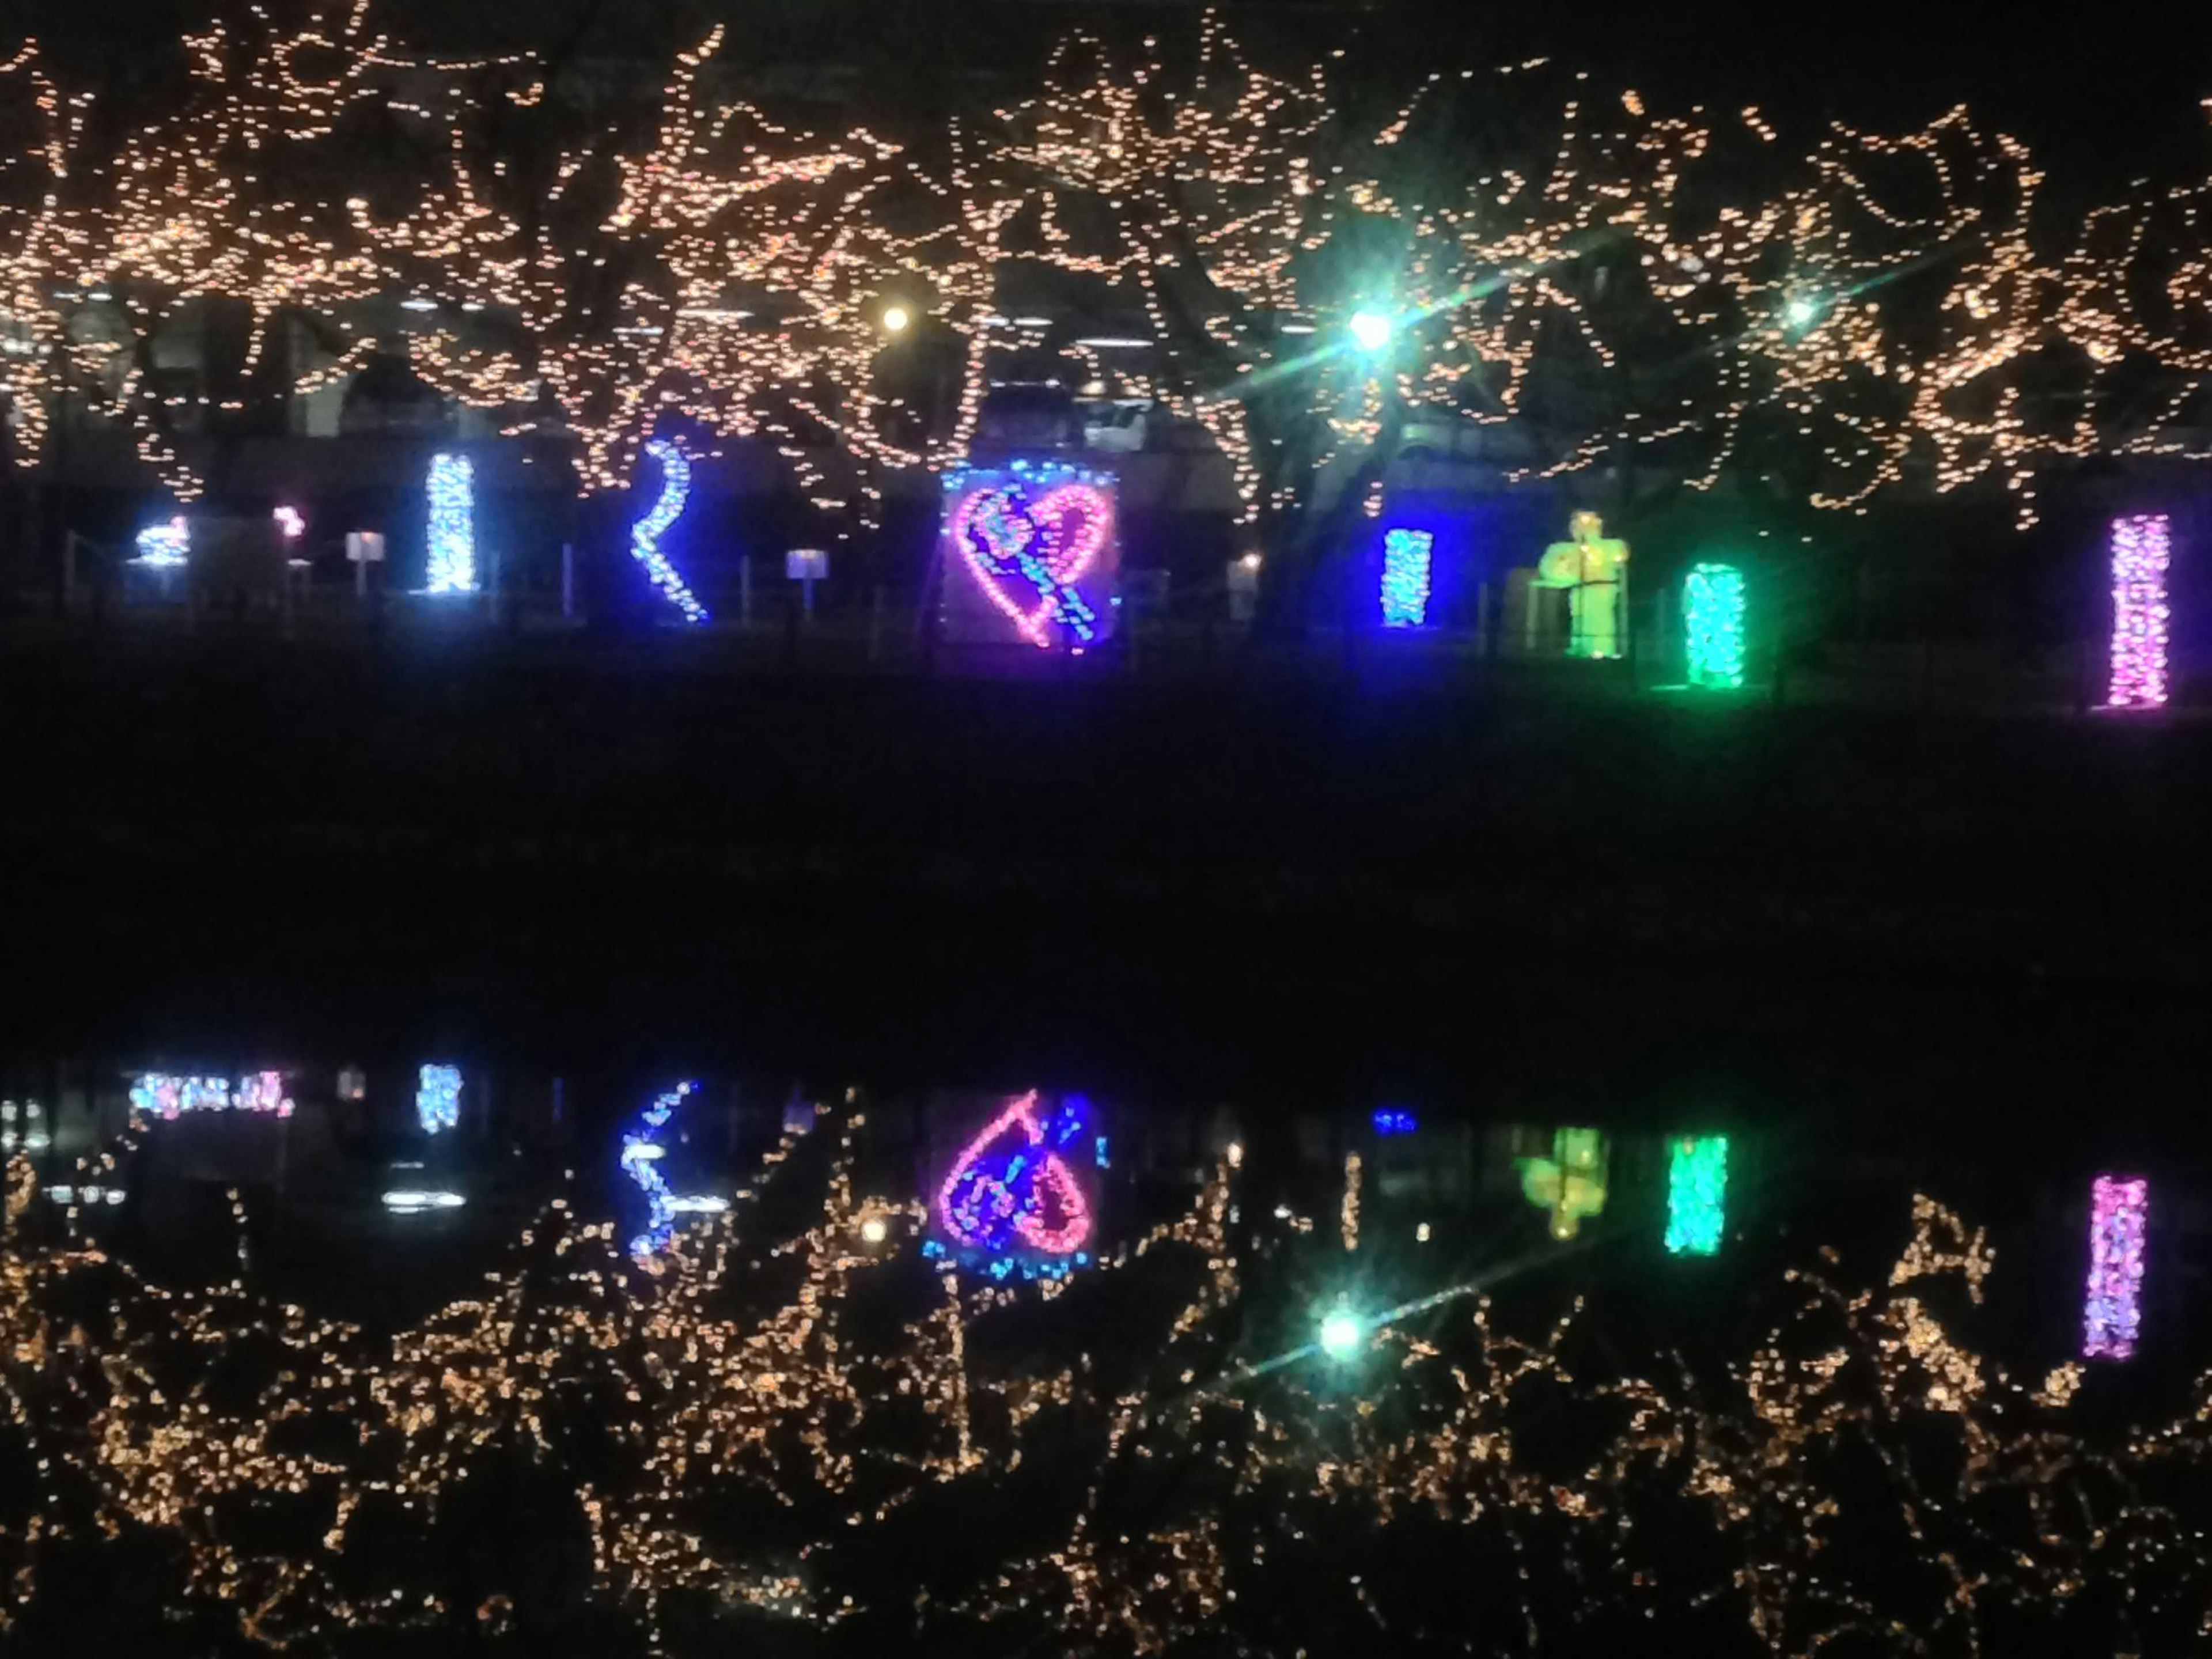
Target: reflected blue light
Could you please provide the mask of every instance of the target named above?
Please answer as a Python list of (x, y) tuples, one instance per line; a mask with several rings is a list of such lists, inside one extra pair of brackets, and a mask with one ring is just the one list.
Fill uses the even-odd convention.
[(630, 1254), (642, 1260), (666, 1248), (673, 1235), (673, 1218), (684, 1201), (676, 1198), (658, 1166), (665, 1150), (654, 1139), (672, 1117), (678, 1105), (697, 1087), (688, 1080), (661, 1094), (640, 1114), (637, 1129), (624, 1132), (619, 1163), (623, 1172), (644, 1194), (648, 1206), (646, 1229), (629, 1241)]
[(167, 522), (145, 527), (138, 532), (135, 538), (137, 555), (134, 563), (154, 568), (179, 568), (187, 564), (190, 548), (189, 520), (179, 515)]
[(423, 1133), (433, 1135), (458, 1126), (458, 1099), (463, 1085), (459, 1066), (427, 1062), (420, 1066), (416, 1108), (420, 1128)]

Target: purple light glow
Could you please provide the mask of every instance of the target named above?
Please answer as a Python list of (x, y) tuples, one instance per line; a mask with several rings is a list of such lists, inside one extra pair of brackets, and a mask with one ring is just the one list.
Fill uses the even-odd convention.
[(2165, 514), (2146, 514), (2115, 519), (2111, 528), (2113, 618), (2107, 703), (2112, 708), (2157, 707), (2166, 702), (2168, 693), (2168, 628), (2170, 615), (2166, 588), (2171, 548), (2169, 520)]
[(2091, 1258), (2085, 1313), (2083, 1357), (2125, 1360), (2133, 1355), (2138, 1330), (2148, 1187), (2145, 1178), (2118, 1179), (2100, 1174), (2094, 1182), (2090, 1243)]

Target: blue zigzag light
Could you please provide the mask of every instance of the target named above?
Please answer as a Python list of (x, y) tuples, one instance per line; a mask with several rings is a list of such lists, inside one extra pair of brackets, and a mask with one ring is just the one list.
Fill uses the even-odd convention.
[(428, 590), (433, 593), (473, 592), (478, 586), (473, 517), (474, 500), (472, 462), (465, 456), (441, 453), (432, 458), (428, 481)]
[(419, 1068), (416, 1104), (418, 1125), (425, 1133), (433, 1134), (458, 1127), (458, 1103), (463, 1079), (459, 1067), (449, 1065), (426, 1063)]
[(1382, 625), (1387, 628), (1418, 628), (1425, 626), (1431, 593), (1431, 578), (1434, 538), (1431, 532), (1395, 527), (1385, 532), (1383, 562), (1379, 593)]
[(629, 1241), (629, 1253), (641, 1260), (657, 1254), (671, 1243), (678, 1202), (659, 1167), (665, 1151), (656, 1138), (679, 1105), (697, 1085), (687, 1081), (659, 1095), (640, 1115), (638, 1129), (625, 1131), (618, 1162), (624, 1174), (643, 1192), (648, 1206), (645, 1230)]
[(646, 453), (659, 462), (663, 471), (662, 492), (652, 509), (632, 527), (631, 554), (644, 568), (654, 586), (682, 612), (687, 623), (696, 624), (706, 622), (709, 615), (660, 549), (660, 539), (684, 512), (692, 483), (690, 461), (672, 441), (656, 438), (645, 446)]

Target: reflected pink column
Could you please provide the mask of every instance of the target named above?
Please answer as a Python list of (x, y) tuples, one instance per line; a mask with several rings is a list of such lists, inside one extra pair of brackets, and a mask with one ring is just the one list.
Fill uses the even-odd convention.
[(2100, 1174), (2092, 1184), (2091, 1261), (2085, 1310), (2083, 1357), (2125, 1360), (2133, 1355), (2139, 1326), (2139, 1297), (2142, 1277), (2148, 1184), (2144, 1178), (2119, 1179)]

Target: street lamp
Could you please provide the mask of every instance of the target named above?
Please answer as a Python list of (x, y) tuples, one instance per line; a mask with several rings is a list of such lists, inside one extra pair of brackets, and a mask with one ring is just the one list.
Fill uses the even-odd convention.
[(1389, 343), (1394, 330), (1394, 322), (1389, 315), (1377, 310), (1363, 308), (1350, 319), (1349, 328), (1355, 342), (1364, 352), (1380, 352)]
[(881, 315), (881, 325), (887, 334), (896, 335), (904, 331), (910, 325), (912, 319), (909, 310), (903, 305), (893, 304), (885, 307)]

